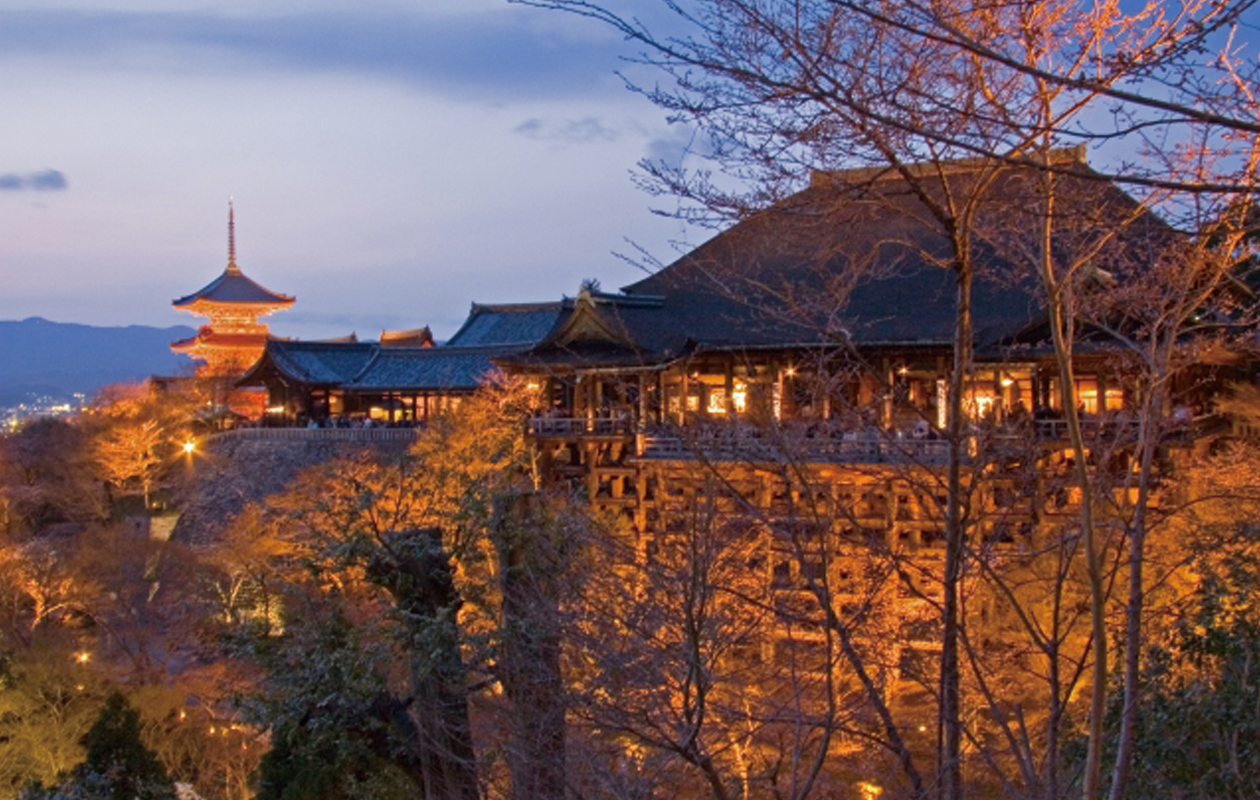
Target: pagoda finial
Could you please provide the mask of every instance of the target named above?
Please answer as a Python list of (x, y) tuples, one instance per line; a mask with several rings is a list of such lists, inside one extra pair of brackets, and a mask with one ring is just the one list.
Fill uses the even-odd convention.
[(233, 200), (230, 196), (229, 201), (229, 258), (227, 267), (227, 271), (231, 273), (239, 273), (240, 270), (236, 263), (235, 252), (236, 254), (235, 241), (234, 212), (234, 205)]

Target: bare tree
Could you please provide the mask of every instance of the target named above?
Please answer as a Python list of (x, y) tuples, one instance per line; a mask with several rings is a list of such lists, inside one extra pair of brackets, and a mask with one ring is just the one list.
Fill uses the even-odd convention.
[[(809, 169), (838, 163), (875, 165), (907, 179), (952, 247), (945, 265), (956, 274), (958, 310), (947, 430), (955, 454), (961, 441), (961, 383), (969, 368), (974, 200), (1002, 164), (1030, 167), (1047, 175), (1041, 256), (1027, 264), (1040, 277), (1048, 303), (1062, 395), (1082, 498), (1079, 505), (1092, 600), (1094, 660), (1089, 757), (1082, 786), (1085, 797), (1097, 797), (1101, 784), (1102, 723), (1108, 668), (1102, 543), (1095, 538), (1094, 499), (1072, 376), (1074, 308), (1054, 246), (1054, 174), (1085, 181), (1111, 180), (1200, 197), (1252, 191), (1251, 142), (1257, 131), (1254, 97), (1255, 74), (1240, 69), (1233, 45), (1211, 47), (1235, 25), (1249, 2), (1195, 2), (1168, 9), (1156, 2), (1128, 13), (1111, 4), (1030, 2), (1012, 3), (782, 2), (722, 0), (666, 4), (682, 31), (658, 35), (642, 23), (585, 0), (525, 0), (526, 4), (566, 10), (602, 20), (644, 49), (639, 62), (664, 69), (670, 81), (646, 93), (658, 104), (700, 129), (712, 161), (751, 190), (746, 194), (723, 192), (699, 175), (675, 165), (649, 164), (644, 167), (653, 189), (693, 201), (689, 218), (711, 222), (745, 215), (777, 196)], [(958, 754), (962, 736), (957, 705), (957, 588), (963, 547), (959, 507), (947, 507), (947, 536), (941, 698), (945, 741), (942, 769), (946, 797), (959, 797)], [(1100, 174), (1071, 162), (1053, 163), (1049, 150), (1066, 144), (1105, 140), (1139, 141), (1154, 157)], [(939, 165), (971, 154), (991, 164), (976, 193), (934, 196), (908, 166), (912, 161)], [(1241, 159), (1210, 159), (1212, 170), (1169, 169), (1183, 129), (1192, 130), (1190, 153), (1221, 151)], [(950, 500), (960, 496), (957, 461), (950, 464)], [(1112, 785), (1123, 791), (1122, 771)]]

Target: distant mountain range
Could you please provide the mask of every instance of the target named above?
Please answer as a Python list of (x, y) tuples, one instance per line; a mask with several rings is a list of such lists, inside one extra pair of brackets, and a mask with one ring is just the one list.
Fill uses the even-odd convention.
[(194, 335), (196, 330), (187, 326), (160, 328), (145, 326), (105, 327), (53, 322), (37, 316), (19, 321), (0, 321), (0, 406), (11, 406), (28, 400), (30, 395), (48, 395), (67, 398), (75, 392), (90, 394), (108, 384), (141, 380), (151, 375), (185, 374), (191, 370), (191, 360), (169, 352), (169, 342)]

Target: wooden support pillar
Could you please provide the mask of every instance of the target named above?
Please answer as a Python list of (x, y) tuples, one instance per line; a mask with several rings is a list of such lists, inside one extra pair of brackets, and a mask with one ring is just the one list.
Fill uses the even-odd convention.
[(679, 409), (678, 417), (677, 421), (679, 425), (685, 424), (687, 416), (687, 408), (690, 395), (689, 372), (687, 365), (683, 364), (681, 371), (680, 386)]
[(728, 419), (734, 419), (736, 415), (735, 411), (733, 393), (734, 395), (734, 357), (728, 354), (725, 365), (724, 373), (725, 397), (725, 412)]
[(784, 373), (781, 364), (776, 360), (773, 364), (775, 379), (770, 400), (771, 404), (771, 413), (775, 420), (779, 420), (782, 418), (784, 398)]
[(994, 368), (992, 373), (994, 401), (994, 420), (1000, 424), (1004, 419), (1008, 409), (1005, 387), (1002, 386), (1000, 369)]
[(896, 378), (892, 364), (888, 357), (882, 357), (881, 362), (881, 369), (884, 376), (884, 385), (881, 426), (885, 429), (891, 429), (893, 425), (893, 409), (895, 382)]
[(665, 376), (666, 371), (662, 369), (657, 371), (656, 375), (657, 393), (656, 424), (663, 425), (665, 421), (667, 413), (667, 404), (668, 400), (667, 396)]
[(588, 501), (594, 503), (598, 494), (599, 482), (599, 478), (597, 470), (597, 457), (598, 455), (595, 443), (588, 442), (585, 446), (585, 454), (587, 471), (586, 480), (587, 478)]
[(645, 373), (640, 372), (637, 377), (638, 381), (638, 407), (635, 422), (635, 456), (641, 455), (644, 451), (646, 422), (648, 415), (648, 381)]
[(636, 471), (634, 478), (634, 487), (636, 498), (636, 504), (634, 510), (634, 525), (636, 530), (640, 535), (647, 531), (647, 505), (646, 488), (648, 480), (648, 474), (645, 469), (641, 468)]

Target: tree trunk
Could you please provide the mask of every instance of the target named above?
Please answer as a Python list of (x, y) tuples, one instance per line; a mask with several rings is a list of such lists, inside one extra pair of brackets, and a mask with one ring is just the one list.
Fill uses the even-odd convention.
[(1082, 791), (1085, 800), (1098, 797), (1103, 743), (1103, 726), (1108, 674), (1103, 571), (1095, 537), (1092, 511), (1093, 492), (1086, 461), (1086, 452), (1077, 405), (1072, 359), (1072, 344), (1069, 336), (1070, 316), (1065, 309), (1064, 289), (1056, 276), (1052, 244), (1054, 204), (1053, 176), (1048, 170), (1045, 174), (1045, 202), (1040, 249), (1040, 278), (1047, 295), (1047, 308), (1060, 384), (1060, 402), (1063, 407), (1080, 495), (1079, 520), (1085, 545), (1088, 580), (1091, 598), (1091, 632), (1094, 654), (1087, 755)]
[(555, 541), (539, 525), (541, 498), (536, 494), (513, 494), (500, 499), (493, 539), (498, 554), (502, 604), (501, 641), (496, 673), (511, 704), (511, 742), (506, 755), (511, 776), (511, 797), (515, 800), (563, 800), (565, 793), (565, 707), (560, 665), (559, 593), (556, 579), (563, 566)]
[(479, 793), (469, 718), (465, 668), (462, 662), (457, 617), (462, 601), (454, 585), (452, 568), (438, 529), (410, 530), (391, 534), (386, 541), (392, 558), (383, 555), (368, 566), (368, 578), (391, 593), (412, 638), (413, 717), (419, 722), (415, 729), (418, 740), (407, 744), (417, 752), (406, 754), (405, 761), (420, 760), (426, 800), (476, 800)]
[(1125, 665), (1121, 727), (1109, 796), (1110, 800), (1123, 800), (1132, 763), (1139, 690), (1142, 637), (1141, 627), (1144, 600), (1143, 573), (1147, 510), (1154, 453), (1159, 443), (1159, 422), (1162, 416), (1163, 381), (1158, 373), (1152, 376), (1151, 386), (1141, 412), (1139, 441), (1141, 445), (1141, 459), (1139, 471), (1138, 495), (1130, 536), (1129, 573), (1130, 586), (1126, 611)]
[(940, 685), (940, 729), (944, 738), (940, 764), (942, 795), (947, 800), (961, 800), (963, 793), (961, 774), (961, 747), (962, 735), (959, 654), (959, 626), (960, 588), (964, 541), (961, 464), (965, 441), (963, 422), (963, 383), (970, 368), (972, 340), (971, 313), (971, 265), (963, 250), (963, 255), (956, 265), (956, 312), (953, 365), (950, 377), (950, 403), (947, 435), (949, 444), (945, 541), (946, 547), (943, 582), (942, 643)]

